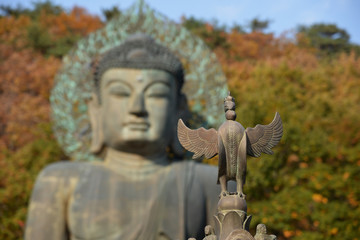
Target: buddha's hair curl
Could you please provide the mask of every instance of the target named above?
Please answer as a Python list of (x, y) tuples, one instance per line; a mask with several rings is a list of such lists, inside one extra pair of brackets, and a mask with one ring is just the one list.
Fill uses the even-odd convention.
[(130, 37), (120, 45), (106, 52), (97, 64), (94, 74), (94, 80), (96, 89), (99, 91), (101, 78), (105, 71), (114, 68), (124, 68), (147, 69), (154, 69), (166, 71), (175, 77), (177, 81), (177, 88), (179, 94), (184, 82), (184, 70), (181, 62), (169, 49), (155, 42), (154, 39), (147, 35), (143, 34), (137, 34)]

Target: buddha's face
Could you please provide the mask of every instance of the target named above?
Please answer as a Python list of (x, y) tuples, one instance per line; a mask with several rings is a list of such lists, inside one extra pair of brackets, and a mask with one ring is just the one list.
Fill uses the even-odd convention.
[(164, 71), (150, 69), (144, 70), (134, 69), (115, 68), (107, 70), (102, 76), (100, 88), (102, 115), (102, 124), (105, 146), (122, 151), (140, 152), (147, 153), (154, 153), (165, 150), (173, 133), (173, 127), (175, 124), (177, 108), (176, 85), (176, 81), (172, 75)]

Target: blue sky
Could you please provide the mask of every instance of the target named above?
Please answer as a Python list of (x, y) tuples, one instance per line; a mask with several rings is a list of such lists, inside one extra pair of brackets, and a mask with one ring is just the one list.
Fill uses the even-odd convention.
[[(221, 24), (231, 25), (235, 23), (242, 25), (246, 24), (255, 17), (262, 19), (269, 19), (271, 22), (268, 32), (273, 32), (277, 35), (287, 32), (290, 36), (299, 24), (309, 25), (315, 23), (334, 23), (348, 32), (351, 37), (350, 41), (354, 43), (360, 44), (360, 0), (256, 0), (184, 0), (178, 1), (172, 0), (145, 0), (151, 7), (167, 16), (174, 21), (180, 21), (181, 16), (194, 16), (206, 20), (211, 20), (216, 19)], [(121, 9), (128, 8), (135, 0), (53, 0), (51, 1), (68, 9), (75, 5), (86, 8), (91, 13), (101, 15), (101, 9), (117, 6)], [(33, 1), (23, 0), (2, 0), (1, 3), (16, 6), (19, 2), (24, 6), (30, 6)]]

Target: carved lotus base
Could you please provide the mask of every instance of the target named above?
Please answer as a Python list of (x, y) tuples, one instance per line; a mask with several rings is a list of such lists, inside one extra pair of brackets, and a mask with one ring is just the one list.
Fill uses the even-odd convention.
[(228, 195), (223, 197), (219, 200), (218, 207), (218, 213), (214, 216), (215, 220), (215, 231), (217, 234), (218, 239), (228, 239), (226, 238), (235, 235), (231, 233), (237, 230), (245, 230), (240, 232), (244, 235), (251, 236), (248, 232), (251, 219), (251, 216), (248, 216), (246, 212), (247, 210), (247, 205), (245, 199), (240, 197), (239, 195)]
[[(206, 226), (205, 231), (205, 235), (206, 237), (202, 240), (276, 240), (276, 235), (267, 235), (266, 226), (263, 224), (258, 224), (256, 231), (256, 235), (253, 237), (249, 232), (249, 228), (252, 216), (247, 214), (247, 205), (245, 199), (236, 194), (232, 194), (221, 197), (218, 204), (218, 211), (216, 215), (214, 215), (215, 221), (215, 231), (210, 225)], [(195, 240), (197, 239), (191, 238), (188, 240)]]
[(241, 210), (224, 210), (219, 212), (214, 216), (215, 220), (215, 231), (217, 234), (218, 239), (227, 239), (227, 236), (231, 236), (230, 235), (233, 231), (241, 229), (242, 230), (248, 231), (251, 219), (251, 216), (247, 216), (247, 213)]

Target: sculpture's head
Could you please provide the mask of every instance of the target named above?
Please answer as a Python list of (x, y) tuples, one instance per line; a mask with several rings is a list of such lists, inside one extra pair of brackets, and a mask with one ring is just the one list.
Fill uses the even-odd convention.
[[(93, 131), (92, 152), (99, 153), (104, 146), (121, 151), (150, 155), (165, 151), (166, 147), (176, 141), (175, 126), (180, 113), (186, 109), (186, 98), (180, 93), (184, 80), (184, 74), (182, 65), (179, 59), (165, 47), (158, 44), (151, 38), (145, 35), (134, 35), (119, 46), (108, 51), (98, 63), (94, 76), (96, 90), (89, 105), (89, 110)], [(172, 144), (173, 148), (177, 148), (177, 144)]]

